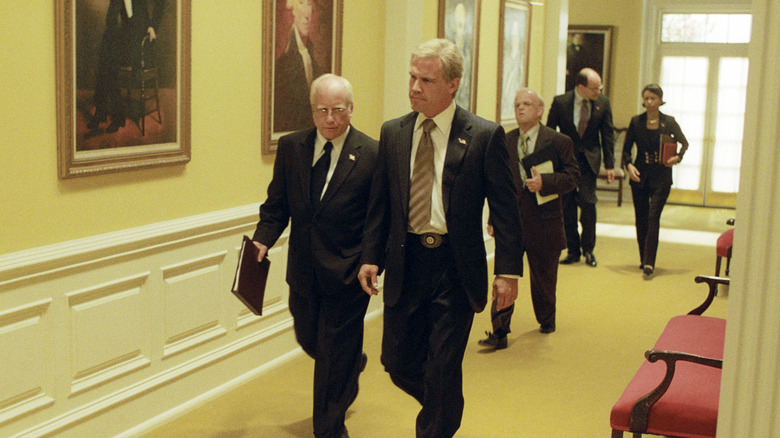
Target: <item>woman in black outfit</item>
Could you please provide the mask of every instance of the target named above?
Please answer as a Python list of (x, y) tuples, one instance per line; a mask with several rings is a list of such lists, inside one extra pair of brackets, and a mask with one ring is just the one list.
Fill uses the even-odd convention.
[[(636, 230), (640, 256), (640, 267), (646, 275), (651, 275), (654, 270), (658, 242), (661, 214), (670, 192), (672, 184), (672, 166), (680, 162), (688, 146), (688, 142), (674, 118), (659, 111), (659, 107), (664, 104), (663, 91), (658, 84), (649, 84), (642, 91), (643, 105), (647, 111), (632, 118), (625, 139), (622, 161), (630, 178), (634, 209)], [(660, 146), (662, 133), (668, 135), (681, 145), (678, 154), (671, 157), (665, 163), (661, 163)], [(636, 144), (636, 160), (631, 162), (633, 144)]]

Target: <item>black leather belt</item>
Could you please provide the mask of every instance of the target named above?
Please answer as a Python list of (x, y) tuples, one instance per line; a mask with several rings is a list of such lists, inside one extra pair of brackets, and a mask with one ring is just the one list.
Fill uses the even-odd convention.
[(431, 249), (437, 248), (449, 242), (447, 235), (438, 234), (434, 233), (429, 233), (417, 234), (409, 233), (409, 235), (415, 239), (419, 239), (420, 244), (426, 248)]

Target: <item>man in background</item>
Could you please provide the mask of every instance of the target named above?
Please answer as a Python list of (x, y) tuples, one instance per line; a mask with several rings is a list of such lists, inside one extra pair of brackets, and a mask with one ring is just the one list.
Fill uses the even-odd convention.
[(512, 304), (517, 297), (517, 277), (522, 274), (522, 237), (512, 166), (507, 155), (503, 128), (492, 122), (479, 118), (454, 103), (463, 72), (463, 59), (456, 45), (448, 40), (436, 39), (420, 44), (412, 54), (408, 94), (413, 112), (385, 123), (381, 129), (377, 168), (371, 190), (359, 278), (364, 290), (371, 295), (378, 293), (378, 275), (384, 267), (384, 324), (381, 360), (393, 382), (423, 405), (416, 419), (416, 437), (451, 438), (460, 426), (464, 405), (462, 386), (462, 362), (475, 313), (483, 310), (486, 304), (488, 277), (482, 211), (487, 197), (496, 233), (494, 299), (499, 310)]
[[(508, 152), (511, 159), (519, 164), (516, 179), (521, 218), (523, 226), (523, 243), (529, 267), (530, 287), (534, 312), (542, 334), (555, 332), (557, 271), (560, 254), (566, 246), (563, 224), (561, 196), (575, 188), (579, 175), (578, 165), (574, 155), (571, 139), (541, 124), (544, 108), (543, 99), (534, 91), (528, 88), (517, 91), (514, 101), (515, 115), (518, 127), (506, 134)], [(487, 332), (488, 337), (479, 341), (480, 345), (501, 349), (506, 348), (514, 304), (499, 311), (494, 301), (490, 312), (494, 332)], [(493, 226), (488, 224), (488, 234), (494, 235)]]
[(307, 129), (283, 136), (279, 140), (272, 181), (269, 186), (267, 199), (260, 207), (260, 219), (253, 237), (261, 261), (291, 221), (286, 280), (290, 287), (289, 308), (293, 317), (296, 337), (303, 350), (315, 360), (313, 413), (314, 435), (321, 438), (348, 437), (344, 415), (358, 394), (358, 375), (365, 367), (367, 358), (362, 352), (364, 318), (369, 300), (357, 280), (360, 258), (361, 241), (371, 181), (377, 154), (377, 142), (350, 125), (353, 108), (352, 87), (346, 79), (327, 73), (312, 83), (311, 104), (316, 129)]
[[(607, 176), (607, 184), (614, 182), (614, 138), (611, 107), (608, 98), (601, 94), (602, 86), (600, 77), (594, 69), (584, 68), (575, 77), (575, 88), (554, 98), (548, 115), (547, 126), (558, 130), (572, 139), (575, 153), (579, 166), (580, 176), (577, 188), (563, 197), (563, 212), (568, 252), (566, 257), (559, 263), (564, 264), (578, 263), (582, 254), (588, 266), (595, 267), (597, 262), (594, 252), (596, 237), (596, 181), (601, 166), (602, 154)], [(581, 235), (577, 225), (577, 206), (581, 209), (580, 218), (582, 229)]]

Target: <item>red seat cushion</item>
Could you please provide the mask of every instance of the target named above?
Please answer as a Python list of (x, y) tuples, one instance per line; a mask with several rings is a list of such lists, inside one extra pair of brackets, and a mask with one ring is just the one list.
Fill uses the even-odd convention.
[(716, 252), (717, 256), (722, 257), (728, 257), (728, 250), (732, 247), (734, 230), (733, 228), (725, 231), (718, 237), (716, 247)]
[[(715, 436), (717, 422), (721, 369), (678, 360), (674, 377), (668, 390), (650, 410), (649, 414), (647, 432), (651, 434), (694, 438)], [(722, 359), (725, 336), (725, 319), (694, 315), (681, 315), (671, 319), (655, 344), (654, 349), (680, 351), (712, 358)], [(613, 429), (629, 431), (631, 410), (636, 401), (656, 387), (663, 380), (666, 370), (666, 364), (662, 361), (652, 363), (645, 361), (637, 372), (612, 410), (610, 420)]]

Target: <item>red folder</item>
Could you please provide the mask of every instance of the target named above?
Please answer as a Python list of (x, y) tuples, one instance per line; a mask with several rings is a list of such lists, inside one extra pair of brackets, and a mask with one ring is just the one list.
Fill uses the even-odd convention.
[(231, 292), (248, 308), (256, 315), (262, 315), (263, 303), (267, 279), (270, 268), (270, 261), (267, 256), (260, 262), (257, 261), (259, 250), (248, 236), (244, 236), (240, 251), (238, 263)]
[(674, 156), (678, 154), (678, 144), (674, 138), (664, 133), (661, 137), (661, 142), (659, 154), (661, 164), (666, 164), (669, 159)]

